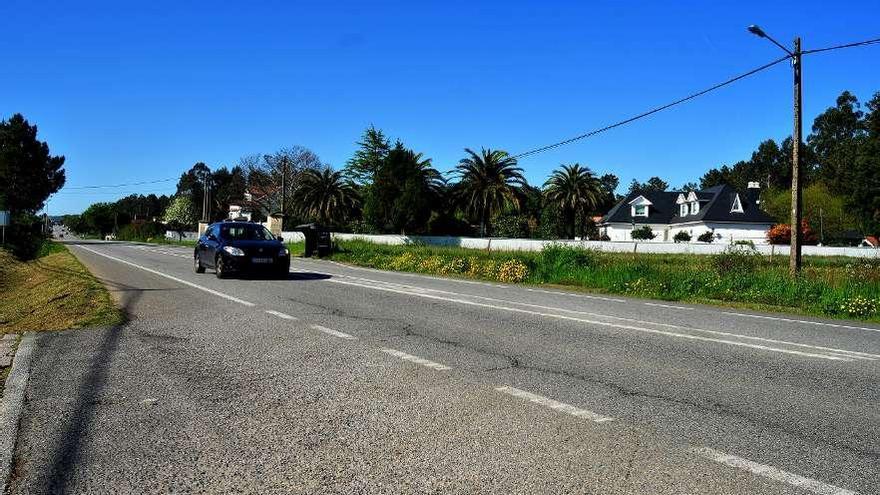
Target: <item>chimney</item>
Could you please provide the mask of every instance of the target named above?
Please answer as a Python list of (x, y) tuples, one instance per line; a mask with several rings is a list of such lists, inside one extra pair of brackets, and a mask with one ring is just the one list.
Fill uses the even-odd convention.
[(746, 197), (748, 202), (756, 205), (760, 205), (760, 183), (756, 181), (752, 181), (748, 183), (748, 188), (746, 193)]

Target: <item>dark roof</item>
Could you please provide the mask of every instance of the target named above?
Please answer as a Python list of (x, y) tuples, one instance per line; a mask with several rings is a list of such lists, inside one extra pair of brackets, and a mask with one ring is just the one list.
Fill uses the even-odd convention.
[[(700, 211), (694, 215), (679, 216), (680, 208), (676, 202), (680, 193), (688, 196), (689, 192), (677, 191), (638, 191), (631, 193), (609, 211), (602, 219), (602, 223), (628, 223), (645, 224), (671, 224), (700, 221), (709, 222), (736, 222), (770, 224), (775, 223), (773, 219), (759, 208), (745, 193), (739, 193), (740, 201), (743, 209), (742, 213), (730, 212), (738, 191), (727, 185), (718, 185), (695, 193), (700, 203)], [(642, 195), (653, 204), (649, 209), (649, 217), (632, 217), (629, 203)]]

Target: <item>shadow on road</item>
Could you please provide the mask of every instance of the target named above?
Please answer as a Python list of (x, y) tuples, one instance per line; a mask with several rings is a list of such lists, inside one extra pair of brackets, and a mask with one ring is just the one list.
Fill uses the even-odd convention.
[[(82, 462), (83, 443), (87, 437), (89, 430), (98, 426), (93, 424), (95, 419), (95, 410), (101, 403), (112, 362), (127, 324), (117, 326), (91, 330), (100, 333), (94, 340), (99, 344), (86, 368), (74, 395), (74, 400), (66, 426), (58, 438), (55, 446), (46, 466), (32, 466), (32, 469), (47, 469), (42, 474), (42, 486), (38, 493), (69, 493), (71, 480)], [(178, 290), (173, 288), (140, 288), (117, 282), (98, 278), (105, 283), (110, 291), (116, 293), (122, 309), (128, 316), (145, 291)], [(70, 339), (71, 343), (84, 337), (66, 333), (58, 333), (45, 338)], [(45, 352), (46, 346), (37, 346), (36, 355)], [(16, 458), (16, 464), (28, 461)], [(76, 330), (72, 332), (82, 332), (85, 330)], [(39, 360), (39, 356), (35, 356), (35, 361)]]

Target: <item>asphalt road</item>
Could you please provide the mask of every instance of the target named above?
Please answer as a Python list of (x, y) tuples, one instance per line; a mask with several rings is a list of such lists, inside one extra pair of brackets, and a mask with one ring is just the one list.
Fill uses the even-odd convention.
[(69, 247), (111, 290), (132, 317), (124, 327), (43, 334), (38, 337), (15, 457), (12, 493), (726, 493), (880, 493), (880, 326), (819, 320), (420, 276), (347, 267), (326, 261), (294, 260), (289, 280), (217, 280), (212, 273), (193, 274), (189, 248), (84, 241)]

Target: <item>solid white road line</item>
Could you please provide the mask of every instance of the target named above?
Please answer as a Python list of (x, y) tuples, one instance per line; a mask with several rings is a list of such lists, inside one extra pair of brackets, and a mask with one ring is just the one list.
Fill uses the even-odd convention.
[(720, 313), (737, 316), (752, 318), (786, 322), (788, 323), (805, 324), (820, 326), (825, 326), (835, 328), (840, 328), (876, 332), (880, 332), (880, 329), (874, 328), (832, 323), (814, 321), (771, 316), (750, 314), (726, 311), (720, 311)]
[[(770, 320), (796, 324), (803, 324), (875, 332), (880, 332), (880, 328), (874, 328), (852, 325), (825, 322), (773, 316), (752, 314), (712, 309), (705, 311), (719, 312), (727, 315)], [(451, 278), (436, 277), (402, 272), (391, 272), (395, 275), (420, 278), (439, 281), (478, 285), (500, 288), (510, 288), (510, 286), (474, 281)], [(622, 303), (633, 303), (634, 301), (609, 297), (596, 296), (526, 287), (521, 287), (528, 291), (580, 298), (601, 300)], [(388, 274), (387, 271), (354, 266), (332, 261), (327, 262), (332, 264), (349, 269)], [(665, 305), (658, 303), (642, 302), (642, 305), (667, 307), (671, 309), (676, 309), (690, 311), (696, 311), (700, 309), (673, 305)], [(343, 274), (327, 273), (331, 275), (347, 276)]]
[[(426, 279), (435, 281), (452, 282), (461, 284), (476, 285), (505, 289), (509, 289), (514, 286), (471, 280), (466, 280), (455, 278), (450, 278), (403, 272), (390, 272), (376, 269), (343, 264), (343, 263), (328, 260), (327, 263), (333, 264), (347, 269), (364, 271), (385, 274), (392, 273), (397, 276)], [(609, 302), (626, 303), (630, 301), (622, 299), (610, 297), (590, 295), (570, 292), (556, 291), (526, 287), (517, 287), (533, 292), (538, 292), (575, 298), (580, 298), (605, 301)], [(331, 275), (347, 276), (343, 274), (327, 273)]]
[(365, 284), (340, 280), (331, 278), (327, 280), (329, 282), (397, 293), (407, 295), (493, 309), (584, 323), (679, 338), (690, 340), (720, 343), (729, 345), (776, 352), (786, 354), (837, 361), (852, 361), (854, 357), (843, 357), (837, 354), (824, 354), (794, 350), (723, 339), (671, 332), (636, 326), (619, 324), (602, 321), (511, 307), (477, 302), (454, 298), (396, 289), (388, 287)]
[(311, 325), (310, 327), (313, 329), (335, 337), (347, 340), (356, 340), (357, 338), (351, 335), (328, 328), (323, 326), (317, 325)]
[(82, 246), (77, 246), (78, 248), (83, 249), (92, 253), (121, 263), (126, 264), (159, 276), (164, 277), (187, 286), (212, 294), (243, 305), (251, 307), (255, 306), (255, 304), (245, 300), (205, 287), (196, 284), (137, 264), (109, 255), (97, 251), (93, 249)]
[(643, 302), (644, 305), (650, 306), (667, 308), (681, 310), (693, 311), (695, 309), (694, 308), (665, 304), (657, 303)]
[(501, 386), (494, 390), (501, 392), (556, 410), (578, 417), (588, 419), (594, 422), (599, 423), (613, 421), (614, 418), (601, 415), (592, 411), (581, 409), (571, 405), (556, 401), (552, 399), (508, 386)]
[(694, 453), (718, 463), (750, 472), (757, 475), (794, 486), (813, 493), (824, 495), (858, 495), (857, 492), (832, 485), (781, 470), (772, 466), (761, 464), (742, 458), (708, 448), (694, 449)]
[(732, 333), (671, 324), (610, 315), (599, 313), (567, 309), (558, 307), (546, 306), (490, 297), (458, 293), (436, 289), (430, 289), (363, 278), (342, 275), (343, 277), (403, 290), (410, 290), (421, 293), (432, 292), (472, 298), (545, 310), (597, 317), (646, 325), (653, 325), (676, 329), (682, 331), (689, 331), (734, 338), (816, 350), (828, 355), (844, 357), (850, 359), (875, 360), (880, 359), (880, 355), (827, 347)]
[(404, 352), (389, 348), (380, 348), (381, 351), (404, 360), (411, 362), (430, 368), (440, 371), (444, 371), (452, 369), (451, 367), (416, 356), (405, 353)]
[(265, 310), (266, 313), (276, 316), (283, 319), (290, 320), (297, 320), (297, 318), (287, 314), (273, 310)]

